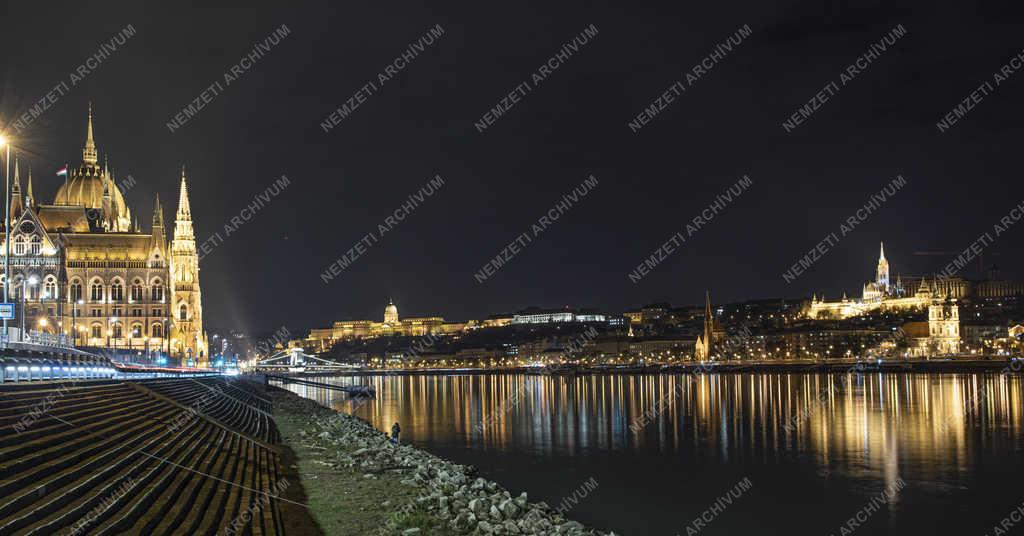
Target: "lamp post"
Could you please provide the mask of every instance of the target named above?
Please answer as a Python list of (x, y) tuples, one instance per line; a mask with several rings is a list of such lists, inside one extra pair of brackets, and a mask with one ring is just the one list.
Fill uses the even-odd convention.
[(169, 330), (171, 326), (170, 325), (169, 319), (165, 317), (162, 321), (163, 325), (163, 337), (165, 342), (166, 348), (165, 356), (169, 361), (170, 353), (170, 334)]
[(82, 304), (84, 300), (79, 299), (76, 301), (72, 301), (72, 322), (73, 320), (72, 329), (73, 345), (77, 345), (77, 338), (76, 323), (77, 305)]
[[(118, 317), (115, 316), (111, 318), (110, 328), (108, 330), (108, 337), (114, 334), (113, 341), (113, 347), (116, 356), (117, 344), (117, 339), (116, 332), (114, 331), (117, 326)], [(110, 342), (109, 337), (108, 340), (108, 347), (110, 346)]]
[[(9, 268), (10, 246), (10, 143), (4, 136), (0, 136), (0, 145), (6, 146), (5, 173), (5, 182), (6, 186), (5, 195), (5, 208), (4, 229), (5, 241), (4, 270), (3, 303), (9, 303), (9, 292), (10, 272)], [(3, 320), (4, 338), (4, 345), (7, 345), (9, 333), (8, 330), (8, 323), (6, 317)]]
[(27, 300), (27, 293), (29, 285), (34, 287), (38, 282), (38, 279), (34, 274), (23, 280), (22, 299), (23, 309), (22, 307), (21, 330), (21, 340), (24, 341), (25, 335), (27, 310), (26, 312)]

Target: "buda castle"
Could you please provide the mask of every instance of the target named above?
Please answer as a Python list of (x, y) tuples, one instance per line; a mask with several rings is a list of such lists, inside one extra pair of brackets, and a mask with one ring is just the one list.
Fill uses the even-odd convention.
[[(19, 166), (16, 160), (10, 196), (11, 223), (0, 256), (10, 258), (10, 302), (16, 303), (16, 316), (22, 316), (28, 336), (35, 334), (63, 335), (79, 346), (169, 353), (183, 364), (205, 365), (208, 359), (208, 344), (203, 322), (198, 260), (186, 176), (182, 169), (172, 240), (168, 243), (159, 196), (155, 200), (149, 232), (143, 231), (138, 218), (124, 200), (122, 189), (135, 184), (131, 176), (119, 186), (106, 164), (99, 166), (90, 105), (81, 164), (58, 173), (67, 175), (50, 203), (35, 199), (31, 171), (23, 194)], [(20, 329), (22, 318), (15, 318), (9, 325)], [(8, 281), (5, 273), (0, 281)], [(18, 331), (12, 330), (12, 340)]]

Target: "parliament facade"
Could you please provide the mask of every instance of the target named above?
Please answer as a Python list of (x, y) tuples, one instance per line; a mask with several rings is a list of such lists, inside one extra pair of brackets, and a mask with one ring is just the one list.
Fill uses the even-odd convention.
[[(208, 345), (203, 323), (198, 260), (186, 178), (183, 169), (172, 238), (169, 245), (165, 233), (163, 209), (157, 196), (152, 214), (150, 232), (144, 232), (121, 192), (127, 180), (118, 185), (106, 165), (100, 166), (93, 134), (92, 112), (90, 108), (81, 165), (64, 170), (68, 174), (50, 204), (36, 200), (30, 172), (26, 190), (22, 192), (19, 165), (16, 161), (10, 200), (11, 222), (0, 257), (10, 255), (10, 298), (19, 316), (23, 313), (26, 332), (65, 336), (80, 346), (167, 353), (184, 364), (205, 365), (208, 359)], [(20, 318), (11, 322), (12, 327), (20, 328)]]

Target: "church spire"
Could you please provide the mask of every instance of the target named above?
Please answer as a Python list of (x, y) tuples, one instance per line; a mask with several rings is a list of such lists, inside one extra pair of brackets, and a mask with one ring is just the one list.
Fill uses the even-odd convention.
[(715, 322), (712, 309), (710, 295), (710, 290), (706, 291), (705, 312), (705, 316), (703, 324), (703, 334), (697, 338), (695, 349), (695, 356), (698, 360), (704, 361), (713, 359), (714, 350), (714, 342)]
[(879, 290), (885, 294), (888, 294), (889, 290), (889, 264), (885, 258), (884, 253), (884, 243), (880, 243), (880, 254), (876, 274), (876, 283), (879, 288)]
[(97, 153), (94, 140), (93, 131), (91, 101), (89, 104), (87, 131), (87, 136), (83, 150), (83, 163), (94, 165), (98, 163)]

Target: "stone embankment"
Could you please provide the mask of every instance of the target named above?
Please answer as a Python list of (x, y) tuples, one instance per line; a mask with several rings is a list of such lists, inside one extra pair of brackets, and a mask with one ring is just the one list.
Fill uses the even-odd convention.
[[(453, 463), (407, 444), (391, 444), (383, 433), (359, 418), (333, 411), (284, 390), (273, 390), (275, 413), (286, 412), (293, 418), (299, 411), (305, 414), (302, 423), (286, 441), (297, 451), (312, 453), (312, 463), (330, 471), (353, 472), (363, 480), (394, 479), (413, 490), (406, 504), (394, 504), (389, 500), (381, 500), (382, 508), (395, 508), (395, 516), (383, 529), (388, 534), (424, 534), (616, 536), (589, 528), (566, 518), (543, 502), (530, 502), (526, 491), (515, 496), (496, 483), (477, 476), (473, 467)], [(423, 520), (422, 526), (410, 526), (409, 519)], [(318, 485), (314, 482), (303, 482), (307, 490)]]

